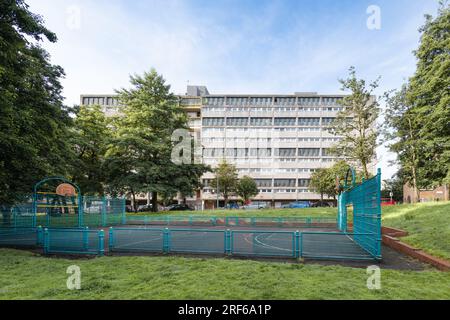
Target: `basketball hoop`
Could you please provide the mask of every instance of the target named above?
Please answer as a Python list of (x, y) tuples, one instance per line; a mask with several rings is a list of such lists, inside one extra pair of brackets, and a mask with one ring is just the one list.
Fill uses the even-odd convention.
[(56, 189), (56, 194), (62, 196), (74, 196), (76, 195), (76, 191), (74, 187), (70, 184), (66, 183), (61, 183), (63, 184), (58, 185)]

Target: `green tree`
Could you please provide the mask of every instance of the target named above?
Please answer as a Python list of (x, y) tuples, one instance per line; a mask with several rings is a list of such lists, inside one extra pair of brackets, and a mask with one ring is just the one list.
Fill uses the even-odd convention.
[(386, 198), (390, 198), (390, 195), (391, 191), (393, 195), (392, 198), (393, 200), (397, 202), (402, 202), (403, 200), (403, 189), (404, 181), (401, 176), (401, 173), (397, 173), (393, 178), (384, 180), (383, 188), (381, 191), (381, 197)]
[(311, 179), (310, 183), (311, 187), (315, 189), (316, 192), (320, 194), (320, 198), (321, 202), (323, 202), (324, 196), (324, 194), (328, 193), (330, 188), (330, 182), (332, 185), (332, 182), (330, 178), (331, 176), (329, 170), (325, 168), (320, 168), (315, 171), (315, 172), (311, 174)]
[(256, 196), (259, 192), (257, 185), (254, 179), (248, 176), (244, 176), (238, 181), (236, 189), (236, 193), (243, 199), (245, 203), (249, 203), (248, 202), (252, 197)]
[(236, 192), (238, 181), (238, 175), (237, 170), (235, 166), (227, 162), (224, 158), (215, 170), (216, 178), (218, 181), (219, 188), (218, 192), (222, 194), (224, 198), (225, 206), (226, 207), (228, 203), (228, 200), (231, 195)]
[(410, 80), (406, 95), (407, 103), (413, 107), (415, 117), (420, 124), (417, 133), (423, 143), (423, 149), (419, 152), (424, 161), (419, 161), (419, 179), (418, 184), (425, 187), (440, 185), (444, 182), (450, 183), (450, 79), (450, 8), (446, 1), (442, 1), (436, 18), (426, 14), (426, 22), (420, 30), (421, 34), (419, 49), (414, 53), (418, 60), (416, 72)]
[(67, 128), (71, 126), (70, 110), (64, 107), (61, 92), (60, 78), (64, 76), (63, 68), (51, 64), (49, 54), (38, 44), (45, 39), (53, 43), (57, 40), (56, 35), (46, 28), (41, 17), (29, 11), (24, 1), (20, 0), (2, 0), (0, 4), (0, 148), (1, 152), (0, 161), (0, 203), (9, 204), (19, 200), (21, 195), (31, 193), (33, 184), (48, 175), (66, 175), (68, 166), (72, 159), (72, 155), (68, 140), (68, 132)]
[[(311, 185), (321, 196), (321, 202), (325, 193), (330, 198), (336, 199), (339, 192), (336, 185), (336, 180), (338, 180), (342, 185), (345, 178), (348, 170), (351, 166), (346, 162), (342, 160), (335, 163), (332, 167), (326, 168), (321, 168), (315, 171), (311, 176)], [(356, 181), (361, 182), (362, 177), (362, 173), (357, 171)]]
[(177, 129), (188, 129), (186, 114), (176, 98), (170, 91), (170, 86), (166, 84), (162, 76), (153, 69), (142, 76), (136, 75), (130, 77), (132, 88), (117, 90), (120, 106), (120, 115), (112, 120), (113, 133), (106, 155), (105, 167), (109, 178), (110, 189), (121, 193), (130, 192), (134, 198), (136, 193), (143, 192), (152, 192), (152, 210), (157, 211), (157, 193), (168, 194), (178, 191), (184, 194), (189, 194), (200, 185), (200, 176), (209, 169), (206, 165), (194, 164), (182, 164), (178, 165), (172, 162), (171, 154), (175, 144), (172, 140), (172, 133)]
[(419, 195), (421, 182), (420, 167), (426, 159), (423, 155), (426, 153), (423, 137), (420, 133), (420, 129), (422, 125), (422, 121), (417, 112), (407, 99), (408, 86), (404, 85), (399, 91), (385, 93), (386, 105), (385, 117), (383, 127), (384, 139), (387, 143), (388, 149), (397, 154), (397, 161), (401, 164), (403, 180), (412, 186), (417, 195), (417, 199), (421, 199)]
[(95, 194), (104, 195), (105, 176), (103, 169), (104, 160), (107, 149), (107, 142), (111, 135), (111, 131), (108, 127), (108, 121), (104, 113), (99, 105), (79, 106), (74, 122), (74, 126), (72, 130), (72, 136), (71, 143), (75, 151), (76, 156), (74, 168), (72, 176), (74, 181), (79, 185), (84, 194)]
[(334, 134), (341, 137), (340, 141), (330, 149), (331, 153), (344, 157), (348, 160), (358, 162), (363, 172), (366, 179), (370, 176), (368, 166), (375, 157), (376, 151), (378, 133), (375, 126), (377, 118), (379, 114), (379, 104), (373, 96), (373, 92), (378, 86), (378, 79), (367, 85), (365, 80), (357, 78), (355, 68), (351, 67), (349, 70), (349, 78), (340, 80), (342, 86), (342, 90), (350, 90), (351, 94), (344, 97), (339, 103), (344, 108), (338, 114), (335, 120), (330, 124), (329, 131)]

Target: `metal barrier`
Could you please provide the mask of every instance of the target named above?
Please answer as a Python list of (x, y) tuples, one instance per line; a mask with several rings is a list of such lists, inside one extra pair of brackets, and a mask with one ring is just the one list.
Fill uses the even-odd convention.
[(163, 252), (164, 242), (164, 230), (156, 229), (132, 228), (109, 228), (109, 251), (127, 252), (127, 251), (150, 252)]
[(0, 246), (13, 246), (17, 247), (24, 246), (28, 247), (35, 246), (38, 241), (38, 236), (36, 228), (25, 228), (20, 227), (16, 228), (0, 228)]
[(235, 226), (244, 227), (267, 227), (290, 228), (336, 228), (337, 224), (337, 219), (332, 217), (228, 217), (193, 215), (186, 216), (180, 215), (165, 215), (161, 216), (126, 216), (126, 224), (158, 225), (163, 226), (226, 226), (231, 227)]
[(360, 234), (353, 234), (334, 232), (310, 232), (288, 231), (234, 230), (175, 229), (163, 228), (158, 229), (148, 228), (110, 228), (109, 239), (109, 251), (114, 252), (123, 252), (190, 253), (223, 254), (241, 256), (321, 259), (358, 260), (371, 260), (375, 258), (363, 249), (354, 240), (355, 236), (364, 236)]
[(296, 258), (296, 253), (295, 232), (276, 231), (261, 232), (263, 231), (231, 231), (231, 254), (249, 256), (275, 256)]
[(341, 231), (347, 232), (347, 206), (353, 206), (353, 225), (354, 241), (360, 245), (367, 252), (378, 259), (381, 259), (381, 244), (382, 240), (381, 231), (381, 170), (378, 169), (377, 175), (371, 179), (365, 180), (360, 184), (356, 184), (353, 177), (352, 185), (348, 187), (344, 186), (345, 191), (340, 194), (338, 201), (338, 226)]
[(121, 224), (125, 224), (125, 199), (113, 198), (100, 197), (88, 196), (83, 196), (83, 226), (95, 227), (102, 226), (111, 226)]
[(87, 227), (82, 229), (49, 229), (45, 228), (43, 231), (43, 245), (45, 254), (53, 253), (72, 254), (87, 254), (104, 255), (104, 230), (91, 230)]
[(125, 199), (121, 198), (96, 197), (90, 196), (80, 197), (82, 204), (81, 211), (77, 206), (68, 204), (65, 198), (59, 201), (55, 200), (56, 195), (48, 194), (37, 194), (36, 199), (35, 208), (32, 202), (23, 203), (12, 206), (0, 206), (0, 227), (9, 228), (35, 228), (38, 226), (42, 226), (50, 228), (77, 228), (87, 226), (91, 227), (110, 226), (122, 224), (126, 223)]
[(318, 259), (323, 259), (362, 260), (373, 259), (374, 257), (367, 252), (355, 241), (355, 237), (360, 236), (364, 236), (371, 237), (371, 234), (336, 233), (338, 232), (331, 233), (323, 232), (300, 232), (300, 256), (305, 258)]

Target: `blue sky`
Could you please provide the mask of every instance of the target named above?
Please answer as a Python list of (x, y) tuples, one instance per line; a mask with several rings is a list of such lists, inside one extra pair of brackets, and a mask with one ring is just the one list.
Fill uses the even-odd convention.
[[(160, 0), (127, 0), (28, 0), (31, 10), (44, 16), (47, 26), (58, 35), (59, 41), (55, 44), (43, 44), (52, 56), (52, 62), (60, 65), (66, 70), (66, 78), (62, 81), (67, 104), (77, 104), (81, 93), (109, 93), (128, 84), (129, 74), (145, 72), (153, 67), (166, 78), (175, 93), (183, 94), (187, 83), (206, 85), (211, 93), (292, 93), (298, 91), (316, 91), (320, 93), (340, 93), (338, 79), (345, 77), (350, 66), (355, 66), (359, 76), (371, 81), (381, 76), (381, 86), (376, 93), (380, 95), (387, 90), (400, 87), (403, 82), (414, 73), (416, 63), (412, 51), (417, 48), (420, 35), (418, 29), (424, 22), (424, 13), (435, 15), (438, 7), (438, 0), (294, 0), (290, 1), (264, 0)], [(370, 5), (379, 6), (381, 15), (381, 29), (370, 31), (366, 24), (369, 15), (366, 11)], [(396, 169), (386, 163), (392, 156), (381, 146), (378, 151), (379, 161), (387, 179)]]

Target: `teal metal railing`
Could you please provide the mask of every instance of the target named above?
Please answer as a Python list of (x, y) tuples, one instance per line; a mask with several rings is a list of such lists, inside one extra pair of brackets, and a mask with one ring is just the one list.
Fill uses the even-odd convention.
[(56, 229), (43, 228), (43, 247), (45, 255), (54, 253), (63, 254), (86, 254), (103, 255), (105, 251), (104, 244), (104, 230), (91, 230), (87, 227), (80, 229), (64, 229), (60, 228)]
[[(110, 228), (109, 241), (109, 252), (139, 252), (172, 253), (215, 254), (221, 254), (241, 256), (268, 257), (325, 259), (360, 260), (371, 260), (376, 258), (355, 242), (355, 238), (364, 234), (350, 233), (328, 232), (273, 231), (249, 230), (235, 230), (223, 229), (219, 230), (203, 229), (159, 228), (119, 228)], [(365, 234), (366, 237), (372, 234)]]
[(132, 215), (126, 217), (126, 223), (132, 225), (144, 225), (177, 226), (224, 226), (231, 227), (235, 226), (250, 227), (274, 227), (285, 228), (289, 227), (293, 228), (297, 227), (308, 228), (335, 228), (338, 222), (336, 217), (236, 217), (229, 217), (193, 215), (184, 216), (180, 215), (146, 216)]
[(344, 186), (344, 191), (340, 194), (338, 202), (338, 226), (341, 231), (347, 232), (347, 206), (353, 206), (353, 225), (354, 241), (360, 245), (367, 252), (378, 259), (381, 259), (381, 245), (382, 241), (381, 228), (381, 170), (378, 169), (377, 175), (370, 179), (364, 181), (360, 184), (356, 184), (352, 178), (352, 186)]
[(79, 209), (77, 202), (78, 197), (63, 197), (52, 194), (40, 194), (36, 194), (34, 203), (29, 202), (12, 206), (0, 206), (0, 227), (5, 228), (34, 228), (41, 226), (51, 228), (76, 228), (88, 226), (91, 227), (102, 227), (118, 225), (126, 223), (125, 198), (119, 198), (95, 197), (90, 196), (80, 197), (82, 205)]

